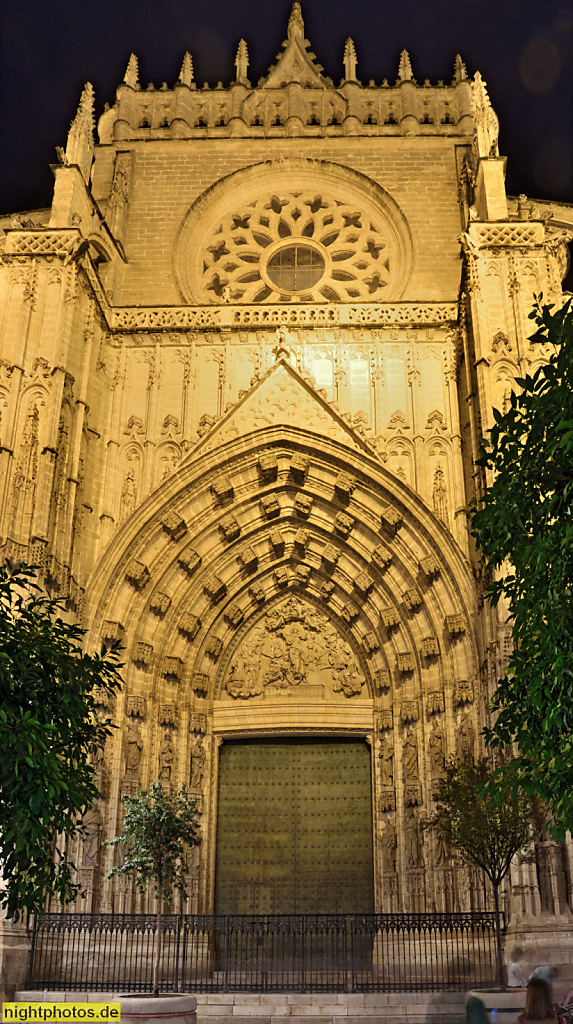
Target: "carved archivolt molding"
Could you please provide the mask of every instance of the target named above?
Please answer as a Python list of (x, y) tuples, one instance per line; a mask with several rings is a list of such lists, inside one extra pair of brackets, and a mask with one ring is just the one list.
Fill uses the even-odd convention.
[[(129, 678), (157, 693), (160, 700), (186, 699), (190, 691), (240, 706), (244, 697), (264, 697), (277, 692), (300, 699), (309, 686), (319, 686), (323, 700), (364, 699), (366, 681), (369, 696), (400, 685), (409, 697), (425, 691), (432, 672), (432, 689), (449, 688), (448, 678), (475, 678), (472, 636), (462, 637), (471, 610), (460, 593), (471, 593), (471, 580), (460, 590), (465, 571), (453, 542), (448, 541), (423, 502), (365, 454), (345, 446), (343, 438), (324, 438), (319, 452), (312, 437), (299, 430), (299, 443), (277, 442), (275, 426), (226, 441), (224, 464), (219, 449), (194, 455), (163, 483), (116, 535), (95, 573), (87, 597), (86, 625), (98, 636), (109, 617), (125, 626)], [(419, 567), (433, 547), (441, 570), (425, 583)], [(269, 613), (288, 602), (294, 617), (273, 630)], [(400, 529), (392, 536), (382, 524), (381, 512), (395, 509), (400, 515)], [(416, 586), (423, 602), (411, 612), (401, 610), (401, 597)], [(278, 498), (279, 515), (269, 520), (259, 504), (263, 495)], [(295, 505), (302, 485), (310, 503), (308, 516), (302, 516)], [(342, 513), (340, 491), (342, 481), (352, 481), (352, 491)], [(231, 515), (240, 529), (236, 537), (227, 536), (221, 527)], [(335, 527), (341, 515), (351, 519), (353, 529), (344, 537)], [(276, 480), (265, 480), (260, 468), (270, 460), (276, 467)], [(184, 537), (176, 526), (188, 524)]]
[(328, 302), (398, 300), (406, 285), (411, 269), (412, 248), (408, 224), (394, 200), (380, 187), (350, 169), (322, 161), (290, 160), (255, 166), (228, 176), (196, 201), (182, 224), (175, 246), (174, 269), (183, 300), (190, 302), (227, 303)]

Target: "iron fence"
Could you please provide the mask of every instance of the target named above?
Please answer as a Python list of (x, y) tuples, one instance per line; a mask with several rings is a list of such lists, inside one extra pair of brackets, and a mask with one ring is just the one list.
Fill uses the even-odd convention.
[[(163, 920), (162, 990), (211, 993), (236, 991), (353, 992), (430, 991), (492, 987), (496, 979), (495, 918), (491, 912), (431, 914), (307, 915), (166, 915)], [(156, 917), (150, 914), (45, 914), (35, 919), (28, 988), (74, 991), (146, 991), (150, 990)]]

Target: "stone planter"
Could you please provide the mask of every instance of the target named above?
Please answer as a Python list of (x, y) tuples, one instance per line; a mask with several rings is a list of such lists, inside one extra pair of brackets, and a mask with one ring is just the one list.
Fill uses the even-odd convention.
[(168, 1024), (195, 1024), (197, 1000), (194, 995), (180, 994), (161, 994), (156, 998), (151, 995), (137, 993), (132, 995), (117, 995), (114, 1000), (119, 1001), (121, 1009), (121, 1019), (133, 1024), (160, 1024), (164, 1021)]
[(492, 1024), (514, 1024), (518, 1017), (525, 1007), (526, 995), (526, 989), (515, 989), (503, 991), (496, 991), (478, 990), (466, 993), (466, 1002), (472, 996), (482, 1001), (489, 1014)]

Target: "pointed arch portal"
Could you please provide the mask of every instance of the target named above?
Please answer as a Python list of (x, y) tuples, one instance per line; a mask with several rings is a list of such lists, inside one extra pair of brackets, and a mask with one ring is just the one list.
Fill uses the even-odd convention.
[[(475, 589), (467, 561), (447, 529), (408, 485), (383, 467), (373, 448), (287, 362), (280, 361), (198, 443), (186, 459), (125, 522), (98, 565), (86, 593), (86, 618), (94, 644), (107, 636), (123, 635), (127, 659), (125, 691), (117, 700), (111, 814), (120, 815), (121, 795), (160, 777), (173, 788), (184, 782), (198, 795), (204, 840), (191, 870), (193, 907), (203, 912), (266, 912), (389, 909), (423, 909), (430, 898), (437, 906), (451, 888), (450, 869), (425, 852), (418, 815), (430, 806), (444, 756), (462, 741), (470, 748), (476, 741), (481, 706), (477, 699), (479, 655), (474, 634)], [(165, 749), (175, 752), (166, 764)]]

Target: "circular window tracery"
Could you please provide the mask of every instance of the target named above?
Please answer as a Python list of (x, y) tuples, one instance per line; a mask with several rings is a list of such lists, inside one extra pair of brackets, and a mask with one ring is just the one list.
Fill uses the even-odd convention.
[(294, 158), (254, 165), (224, 177), (195, 200), (178, 231), (173, 257), (173, 269), (183, 302), (201, 303), (360, 302), (398, 301), (402, 296), (412, 270), (412, 240), (406, 219), (392, 197), (373, 181), (348, 168), (332, 163)]
[(393, 254), (382, 227), (362, 211), (340, 199), (327, 197), (322, 192), (276, 194), (255, 200), (222, 219), (204, 250), (202, 282), (212, 301), (240, 301), (244, 302), (384, 300), (392, 275)]

